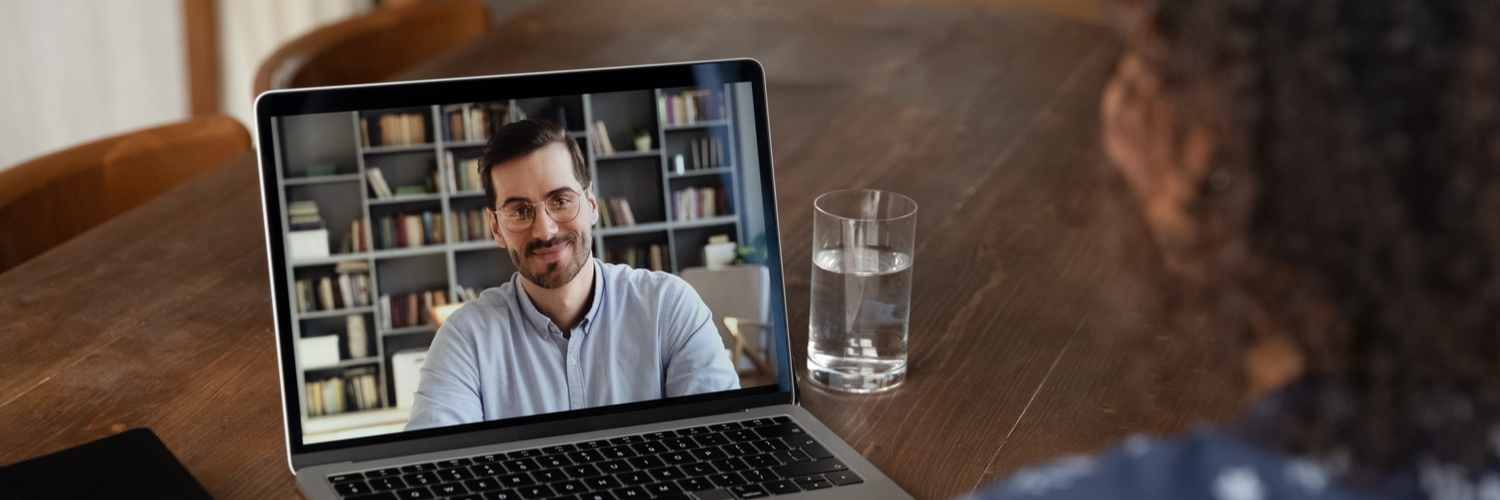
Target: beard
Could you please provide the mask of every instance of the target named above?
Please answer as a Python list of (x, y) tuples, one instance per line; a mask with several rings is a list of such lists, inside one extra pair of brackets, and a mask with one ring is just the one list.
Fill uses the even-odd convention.
[[(550, 240), (529, 242), (522, 250), (510, 249), (509, 253), (520, 274), (535, 285), (545, 289), (556, 289), (568, 283), (575, 278), (588, 261), (591, 251), (591, 236), (569, 231)], [(566, 258), (556, 261), (544, 263), (534, 261), (531, 256), (533, 251), (567, 243), (572, 243), (573, 253)]]

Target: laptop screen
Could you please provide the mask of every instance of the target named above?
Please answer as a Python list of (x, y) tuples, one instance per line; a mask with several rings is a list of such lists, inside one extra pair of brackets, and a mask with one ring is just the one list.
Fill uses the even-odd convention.
[(279, 92), (265, 95), (257, 103), (263, 189), (288, 428), (293, 453), (707, 401), (790, 391), (782, 280), (758, 64), (731, 62)]

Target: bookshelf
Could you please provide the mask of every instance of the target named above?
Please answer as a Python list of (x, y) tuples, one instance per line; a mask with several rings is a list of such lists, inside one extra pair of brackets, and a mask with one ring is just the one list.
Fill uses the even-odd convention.
[[(380, 304), (379, 296), (442, 291), (450, 303), (509, 281), (515, 270), (508, 254), (485, 233), (476, 233), (468, 214), (484, 209), (487, 201), (481, 189), (463, 189), (462, 168), (481, 155), (485, 141), (474, 133), (487, 120), (493, 124), (528, 118), (545, 118), (562, 124), (581, 148), (592, 175), (595, 195), (602, 201), (613, 197), (628, 201), (635, 223), (593, 227), (594, 256), (615, 263), (621, 255), (643, 256), (653, 244), (660, 251), (663, 270), (674, 273), (703, 264), (701, 250), (711, 236), (724, 235), (743, 243), (745, 228), (738, 141), (750, 113), (735, 111), (733, 87), (708, 89), (718, 100), (697, 99), (718, 109), (692, 121), (664, 114), (670, 101), (685, 102), (684, 95), (701, 95), (704, 89), (676, 88), (280, 117), (272, 120), (273, 147), (283, 215), (293, 202), (314, 202), (328, 237), (328, 256), (300, 257), (292, 253), (289, 234), (287, 276), (295, 302), (297, 280), (318, 281), (327, 276), (337, 284), (341, 262), (356, 261), (365, 266), (373, 305), (354, 304), (330, 310), (292, 309), (292, 327), (296, 339), (338, 335), (339, 362), (302, 370), (302, 346), (298, 343), (298, 381), (304, 428), (322, 433), (360, 432), (353, 427), (376, 421), (392, 429), (389, 415), (405, 412), (396, 405), (394, 362), (398, 352), (428, 347), (436, 331), (429, 324), (402, 326), (386, 318), (393, 315)], [(374, 373), (376, 394), (366, 410), (351, 409), (308, 416), (310, 383)], [(383, 220), (397, 216), (425, 214), (420, 230), (429, 234), (422, 245), (385, 244)], [(367, 339), (362, 354), (352, 345), (346, 327), (350, 315), (362, 316)], [(393, 196), (380, 197), (370, 171), (377, 169)], [(684, 205), (683, 192), (692, 192), (715, 205)], [(640, 133), (650, 137), (649, 147), (638, 151), (634, 141)], [(600, 140), (606, 136), (615, 151), (605, 155)], [(678, 214), (691, 207), (700, 211), (687, 218)]]

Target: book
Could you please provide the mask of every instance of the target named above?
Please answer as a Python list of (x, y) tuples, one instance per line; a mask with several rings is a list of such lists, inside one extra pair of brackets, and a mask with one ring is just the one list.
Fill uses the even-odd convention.
[(363, 358), (368, 356), (368, 339), (365, 327), (364, 316), (360, 314), (354, 314), (346, 317), (346, 329), (347, 349), (353, 359)]
[(595, 121), (596, 136), (597, 134), (596, 144), (601, 148), (599, 152), (601, 156), (607, 156), (616, 154), (616, 150), (613, 146), (608, 134), (606, 127), (603, 121)]
[(366, 175), (371, 189), (378, 200), (388, 200), (394, 196), (385, 180), (383, 175), (379, 168), (366, 168)]
[(423, 231), (422, 218), (415, 216), (404, 216), (404, 235), (407, 248), (413, 248), (423, 246)]

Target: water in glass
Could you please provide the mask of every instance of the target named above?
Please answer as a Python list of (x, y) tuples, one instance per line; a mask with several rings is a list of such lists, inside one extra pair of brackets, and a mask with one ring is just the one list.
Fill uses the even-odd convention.
[(808, 359), (809, 373), (814, 380), (829, 387), (851, 392), (878, 392), (892, 388), (904, 382), (906, 373), (908, 322), (912, 275), (910, 254), (875, 247), (821, 249), (814, 256)]

